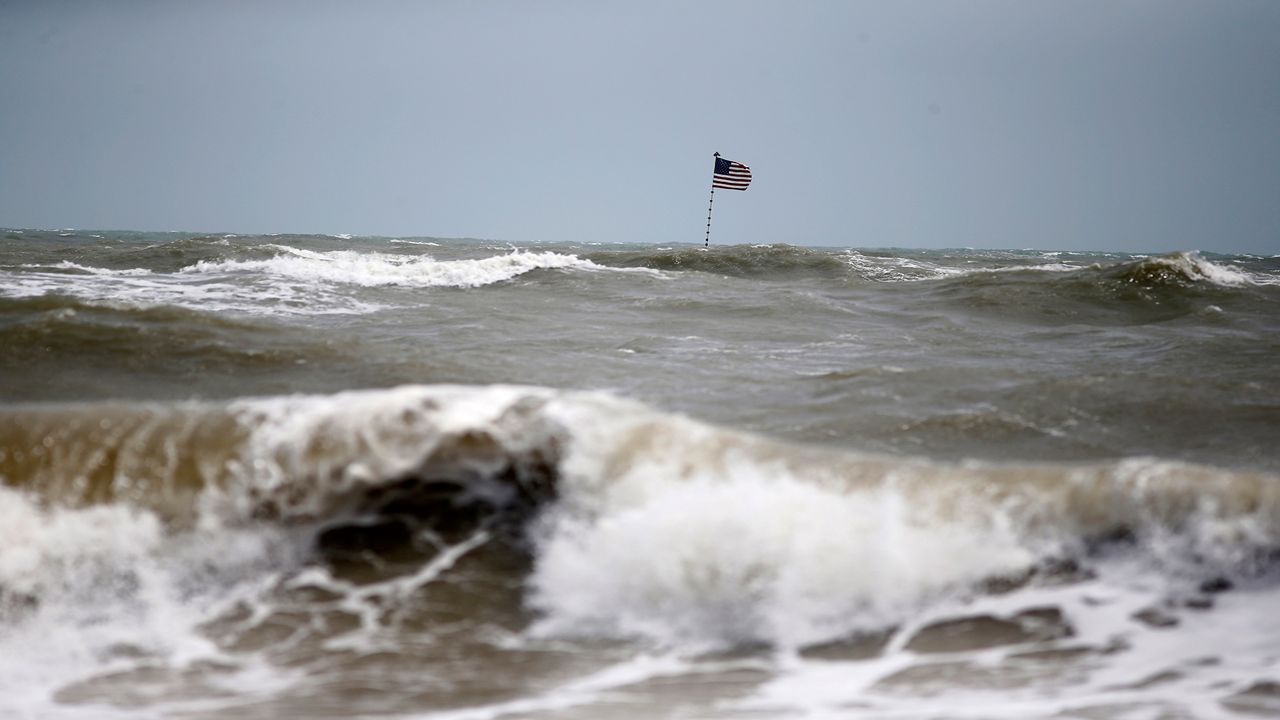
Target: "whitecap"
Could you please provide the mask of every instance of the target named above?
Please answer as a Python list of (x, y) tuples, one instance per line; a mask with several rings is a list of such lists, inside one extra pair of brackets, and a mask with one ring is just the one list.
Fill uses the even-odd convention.
[(1233, 287), (1248, 285), (1261, 285), (1280, 284), (1280, 278), (1253, 273), (1234, 265), (1215, 263), (1201, 256), (1198, 252), (1186, 251), (1168, 255), (1145, 259), (1147, 263), (1167, 267), (1180, 273), (1193, 280), (1203, 280), (1220, 286)]
[(387, 286), (475, 288), (506, 281), (535, 270), (542, 269), (657, 273), (647, 268), (610, 268), (576, 256), (547, 251), (537, 252), (513, 250), (507, 254), (476, 259), (438, 260), (430, 257), (348, 251), (317, 252), (280, 245), (271, 245), (282, 254), (263, 260), (202, 261), (181, 271), (187, 274), (209, 274), (251, 272), (311, 282), (344, 283), (368, 287)]
[(70, 261), (63, 261), (52, 265), (36, 264), (26, 264), (19, 266), (28, 269), (48, 269), (73, 270), (92, 275), (107, 276), (134, 276), (151, 275), (153, 272), (144, 268), (114, 269), (86, 266)]

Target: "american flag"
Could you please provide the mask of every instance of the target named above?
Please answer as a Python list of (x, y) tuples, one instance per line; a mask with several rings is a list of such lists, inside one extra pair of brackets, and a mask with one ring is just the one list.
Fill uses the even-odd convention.
[(745, 190), (751, 181), (751, 173), (748, 167), (740, 163), (716, 157), (713, 178), (713, 188), (722, 188), (740, 190)]

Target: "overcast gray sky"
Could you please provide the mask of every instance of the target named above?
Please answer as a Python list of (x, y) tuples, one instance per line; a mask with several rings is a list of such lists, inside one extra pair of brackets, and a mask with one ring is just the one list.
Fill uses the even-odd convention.
[(0, 1), (0, 226), (20, 227), (463, 236), (518, 241), (701, 242), (714, 151), (751, 166), (755, 180), (747, 192), (718, 191), (712, 242), (879, 246), (1280, 252), (1280, 3), (1273, 0), (1047, 0), (900, 2), (470, 2)]

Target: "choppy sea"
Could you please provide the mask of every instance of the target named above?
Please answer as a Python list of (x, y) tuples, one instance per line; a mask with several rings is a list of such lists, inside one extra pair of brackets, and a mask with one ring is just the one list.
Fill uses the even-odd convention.
[(10, 230), (0, 230), (0, 718), (429, 718), (434, 720), (664, 718), (1203, 718), (1280, 716), (1280, 256), (746, 246), (537, 244), (426, 238)]

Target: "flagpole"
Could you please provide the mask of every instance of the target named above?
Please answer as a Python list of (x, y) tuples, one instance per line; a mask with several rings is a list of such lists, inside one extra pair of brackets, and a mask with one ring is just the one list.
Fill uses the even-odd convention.
[(704, 247), (709, 247), (709, 238), (711, 225), (712, 207), (714, 199), (714, 185), (711, 189), (706, 230), (706, 236), (704, 244)]
[[(714, 183), (715, 177), (713, 171), (713, 182), (711, 187), (706, 230), (706, 237), (704, 243), (704, 248), (709, 248), (709, 238), (711, 226), (712, 210), (714, 199), (714, 191), (715, 187)], [(718, 159), (721, 155), (716, 151), (713, 156)]]

